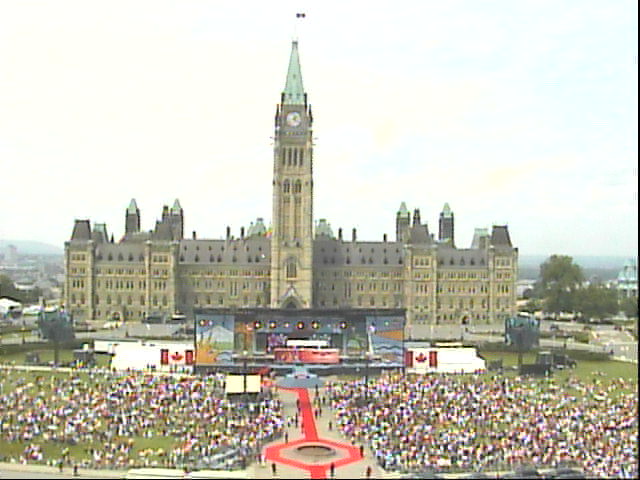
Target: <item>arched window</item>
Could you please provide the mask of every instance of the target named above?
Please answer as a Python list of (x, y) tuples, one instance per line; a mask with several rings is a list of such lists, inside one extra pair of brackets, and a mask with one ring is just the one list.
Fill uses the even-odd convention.
[(113, 259), (113, 257), (111, 253), (109, 253), (108, 257), (108, 261), (112, 261)]
[(286, 267), (286, 278), (296, 278), (297, 276), (297, 268), (295, 259), (291, 259), (287, 262)]
[(296, 180), (295, 185), (294, 183), (293, 193), (301, 193), (301, 191), (302, 185), (300, 180)]
[(118, 261), (123, 261), (123, 256), (120, 252), (118, 255)]
[(299, 158), (299, 166), (303, 166), (304, 154), (304, 150), (302, 149), (300, 149)]
[(130, 261), (130, 262), (134, 260), (133, 254), (130, 253), (128, 257), (128, 261)]
[(283, 192), (285, 193), (289, 193), (290, 191), (290, 185), (289, 180), (285, 180), (283, 183)]

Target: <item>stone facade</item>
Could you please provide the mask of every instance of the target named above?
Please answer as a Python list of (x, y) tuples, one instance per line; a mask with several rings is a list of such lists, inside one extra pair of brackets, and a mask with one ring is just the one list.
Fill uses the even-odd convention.
[(225, 239), (184, 239), (184, 212), (178, 201), (170, 208), (165, 205), (153, 231), (140, 232), (140, 213), (134, 199), (125, 211), (125, 235), (116, 243), (104, 224), (90, 225), (89, 220), (76, 220), (71, 238), (65, 245), (65, 307), (79, 319), (140, 321), (150, 315), (170, 316), (176, 313), (191, 315), (194, 308), (256, 307), (261, 308), (406, 308), (408, 324), (473, 324), (499, 321), (516, 313), (516, 289), (518, 250), (513, 246), (506, 225), (476, 230), (471, 247), (467, 249), (456, 248), (454, 238), (454, 215), (447, 203), (440, 214), (437, 240), (421, 220), (419, 209), (411, 214), (403, 202), (396, 216), (396, 239), (377, 241), (358, 241), (354, 228), (350, 241), (343, 238), (341, 229), (335, 236), (324, 218), (313, 224), (313, 172), (312, 111), (302, 84), (297, 42), (293, 42), (286, 86), (275, 116), (272, 231), (267, 230), (261, 218), (238, 238), (231, 236), (229, 227)]

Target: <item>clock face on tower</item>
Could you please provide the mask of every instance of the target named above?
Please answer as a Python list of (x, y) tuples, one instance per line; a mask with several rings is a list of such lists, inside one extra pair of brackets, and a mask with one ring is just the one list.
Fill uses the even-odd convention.
[(288, 126), (295, 127), (299, 126), (301, 124), (302, 118), (299, 112), (294, 111), (289, 113), (288, 113), (286, 117), (286, 122)]

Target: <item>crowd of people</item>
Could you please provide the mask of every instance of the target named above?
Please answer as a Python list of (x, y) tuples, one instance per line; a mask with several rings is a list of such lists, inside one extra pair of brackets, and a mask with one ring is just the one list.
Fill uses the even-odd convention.
[(523, 465), (532, 465), (542, 469), (576, 464), (589, 476), (605, 478), (638, 478), (638, 398), (634, 388), (620, 380), (606, 386), (598, 380), (586, 385), (571, 377), (560, 386), (551, 378), (542, 379), (476, 376), (432, 375), (408, 378), (396, 373), (384, 376), (366, 386), (362, 381), (331, 384), (327, 389), (338, 427), (354, 444), (368, 443), (381, 466), (387, 470), (414, 472), (430, 470), (451, 471), (480, 471), (511, 470)]
[[(26, 445), (20, 458), (3, 458), (7, 461), (54, 463), (59, 459), (46, 458), (42, 445), (86, 445), (84, 458), (72, 460), (84, 468), (127, 468), (145, 466), (183, 467), (231, 451), (241, 464), (252, 460), (263, 445), (281, 435), (284, 423), (280, 401), (270, 397), (263, 397), (255, 402), (232, 403), (223, 393), (223, 376), (211, 376), (194, 378), (130, 372), (122, 373), (103, 371), (64, 376), (41, 376), (28, 380), (23, 372), (6, 370), (3, 374), (3, 388), (0, 394), (0, 439), (9, 442), (19, 442)], [(167, 449), (136, 448), (136, 439), (170, 439)]]

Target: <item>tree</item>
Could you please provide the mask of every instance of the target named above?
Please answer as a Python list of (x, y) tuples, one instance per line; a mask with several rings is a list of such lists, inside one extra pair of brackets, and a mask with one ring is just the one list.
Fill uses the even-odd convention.
[(588, 287), (580, 289), (577, 293), (576, 310), (582, 313), (585, 318), (595, 318), (601, 320), (608, 316), (615, 315), (619, 310), (619, 305), (617, 292), (613, 289), (601, 285), (591, 284)]
[(625, 314), (627, 318), (638, 318), (638, 297), (637, 296), (633, 297), (626, 297), (620, 300), (620, 310)]
[(4, 275), (0, 275), (0, 297), (9, 297), (21, 302), (23, 301), (22, 297), (22, 293), (16, 288), (14, 282), (8, 276)]
[(584, 280), (584, 276), (581, 267), (573, 262), (572, 257), (561, 255), (551, 255), (540, 267), (540, 274), (539, 293), (544, 300), (545, 308), (546, 311), (557, 313), (574, 311), (576, 304), (576, 293)]

